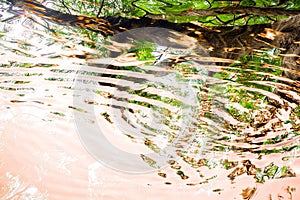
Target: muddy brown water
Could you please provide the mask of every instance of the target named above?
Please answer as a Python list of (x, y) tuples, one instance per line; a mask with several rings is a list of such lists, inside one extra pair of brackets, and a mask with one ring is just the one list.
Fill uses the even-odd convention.
[[(300, 82), (281, 75), (284, 69), (280, 64), (280, 56), (275, 49), (258, 49), (238, 60), (234, 60), (211, 57), (191, 38), (174, 34), (174, 38), (165, 38), (178, 46), (154, 48), (154, 59), (142, 61), (137, 58), (134, 43), (109, 41), (105, 44), (90, 40), (86, 35), (77, 33), (75, 29), (67, 29), (57, 26), (64, 34), (58, 36), (45, 30), (31, 21), (22, 18), (1, 24), (0, 58), (0, 110), (0, 199), (178, 199), (182, 198), (197, 199), (299, 199), (300, 168), (299, 149), (300, 105)], [(122, 171), (123, 164), (128, 162), (127, 157), (114, 157), (110, 154), (102, 155), (102, 161), (83, 144), (82, 135), (92, 134), (88, 131), (78, 133), (78, 120), (81, 116), (85, 116), (83, 124), (88, 127), (99, 126), (110, 143), (122, 151), (137, 155), (138, 160), (133, 165), (145, 165), (153, 170), (137, 174)], [(73, 100), (83, 93), (76, 88), (81, 81), (92, 88), (88, 91), (94, 96), (85, 96), (79, 104)], [(188, 114), (184, 115), (178, 111), (188, 108), (193, 108)], [(197, 103), (190, 105), (188, 100), (196, 97)], [(180, 130), (186, 123), (190, 123), (185, 131)], [(176, 85), (175, 80), (181, 82), (184, 87)], [(96, 150), (105, 151), (104, 147), (97, 147)], [(162, 166), (160, 156), (166, 158)], [(164, 152), (170, 145), (172, 150)], [(123, 49), (135, 49), (127, 52)], [(147, 54), (148, 51), (138, 51)], [(114, 167), (106, 165), (113, 163)], [(187, 95), (186, 91), (193, 92)]]

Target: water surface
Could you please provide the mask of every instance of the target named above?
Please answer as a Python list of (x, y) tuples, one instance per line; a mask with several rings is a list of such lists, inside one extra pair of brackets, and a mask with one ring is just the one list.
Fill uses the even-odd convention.
[[(55, 31), (64, 33), (57, 35), (25, 17), (9, 20), (9, 13), (3, 13), (1, 26), (0, 55), (1, 59), (0, 76), (1, 101), (0, 124), (0, 161), (1, 199), (138, 199), (146, 197), (150, 199), (178, 198), (237, 199), (276, 199), (279, 195), (285, 198), (296, 199), (300, 197), (299, 188), (299, 165), (300, 83), (283, 75), (282, 56), (276, 48), (257, 49), (246, 55), (242, 55), (236, 60), (213, 57), (195, 39), (167, 30), (168, 36), (161, 37), (139, 31), (135, 32), (143, 35), (128, 36), (120, 35), (108, 40), (88, 32), (81, 33), (74, 29), (51, 24)], [(117, 148), (135, 155), (136, 161), (132, 166), (147, 166), (148, 171), (138, 174), (132, 174), (121, 167), (128, 164), (127, 158), (103, 154), (102, 161), (83, 143), (82, 136), (93, 133), (87, 128), (96, 126), (100, 127), (108, 141)], [(78, 133), (78, 126), (86, 125), (86, 131)]]

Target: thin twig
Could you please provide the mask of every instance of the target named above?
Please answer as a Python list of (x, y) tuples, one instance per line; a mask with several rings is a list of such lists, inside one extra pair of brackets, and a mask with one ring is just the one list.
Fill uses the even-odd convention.
[(65, 4), (64, 0), (61, 1), (61, 2), (64, 8), (66, 8), (69, 14), (71, 14), (71, 13), (69, 9)]
[(100, 15), (103, 7), (104, 5), (104, 0), (102, 0), (101, 5), (99, 9), (96, 17), (99, 18)]

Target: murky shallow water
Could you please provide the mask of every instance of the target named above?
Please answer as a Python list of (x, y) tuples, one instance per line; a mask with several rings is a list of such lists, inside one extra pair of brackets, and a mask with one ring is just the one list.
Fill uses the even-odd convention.
[[(1, 90), (0, 135), (0, 163), (1, 199), (167, 199), (171, 198), (238, 199), (249, 197), (256, 199), (277, 199), (280, 195), (285, 198), (296, 199), (300, 198), (299, 187), (299, 121), (300, 83), (281, 76), (280, 58), (273, 49), (260, 49), (236, 61), (210, 57), (205, 54), (192, 38), (172, 35), (173, 43), (184, 46), (162, 45), (154, 50), (154, 60), (140, 61), (133, 53), (139, 53), (143, 56), (149, 56), (149, 45), (136, 50), (137, 43), (108, 42), (104, 46), (99, 39), (97, 44), (86, 35), (55, 27), (67, 33), (59, 36), (49, 33), (45, 34), (42, 28), (30, 22), (22, 20), (13, 24), (1, 23), (1, 51), (0, 86)], [(112, 146), (135, 156), (129, 157), (107, 153), (105, 143), (92, 134), (95, 126), (100, 127), (101, 131)], [(96, 140), (101, 147), (83, 143), (84, 137), (93, 135), (88, 142)], [(125, 168), (130, 169), (152, 169), (134, 174)], [(187, 99), (198, 100), (196, 104), (188, 102)], [(119, 53), (129, 47), (131, 51)], [(180, 129), (188, 123), (187, 129)], [(189, 113), (179, 112), (186, 109)]]

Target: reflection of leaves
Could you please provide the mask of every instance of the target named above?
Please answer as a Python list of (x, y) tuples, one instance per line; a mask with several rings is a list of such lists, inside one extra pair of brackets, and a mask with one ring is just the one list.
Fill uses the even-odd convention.
[(167, 177), (166, 173), (159, 172), (158, 175), (164, 178), (166, 178)]
[(238, 176), (243, 175), (241, 174), (247, 173), (247, 175), (256, 175), (257, 168), (252, 164), (250, 160), (246, 160), (242, 161), (243, 166), (239, 167), (238, 167), (229, 174), (228, 177), (232, 180), (233, 180)]
[(178, 169), (177, 174), (184, 180), (190, 178), (186, 175), (185, 175), (183, 171), (179, 170)]
[(65, 114), (60, 112), (50, 112), (53, 114), (63, 117), (65, 116)]
[(236, 161), (230, 161), (227, 159), (219, 161), (221, 162), (222, 165), (223, 163), (223, 167), (228, 170), (229, 169), (233, 168), (233, 167), (237, 166), (238, 162)]
[(257, 3), (253, 0), (244, 0), (240, 2), (240, 5), (243, 6), (255, 6), (256, 4)]
[(250, 187), (247, 188), (242, 190), (242, 194), (241, 194), (243, 198), (243, 199), (248, 200), (250, 200), (253, 196), (257, 188), (255, 187), (252, 188)]
[(261, 182), (260, 183), (265, 181), (265, 177), (267, 177), (269, 179), (275, 179), (287, 177), (292, 177), (296, 176), (292, 169), (286, 166), (279, 167), (277, 166), (272, 162), (267, 166), (263, 168), (257, 170), (256, 178), (257, 182)]
[[(206, 25), (215, 26), (224, 25), (243, 25), (247, 23), (250, 25), (258, 23), (268, 23), (274, 20), (268, 16), (267, 17), (263, 16), (265, 13), (259, 9), (278, 5), (278, 0), (252, 0), (230, 1), (207, 0), (205, 1), (193, 0), (189, 1), (179, 0), (150, 0), (152, 1), (144, 0), (117, 0), (112, 2), (105, 2), (102, 11), (102, 16), (121, 15), (124, 17), (142, 17), (146, 15), (164, 15), (163, 19), (175, 22), (179, 22), (200, 21)], [(80, 13), (89, 16), (95, 15), (98, 11), (100, 2), (99, 0), (96, 4), (89, 1), (82, 1), (64, 0), (64, 6), (60, 6), (63, 8), (69, 13)], [(300, 7), (298, 1), (292, 3), (288, 1), (280, 5), (281, 12), (286, 11), (285, 8), (291, 9)], [(238, 9), (242, 9), (240, 12), (234, 15), (232, 11), (225, 10), (231, 7)], [(220, 9), (214, 13), (203, 14), (210, 9)], [(195, 17), (193, 11), (200, 11), (202, 16)], [(250, 11), (247, 7), (258, 9), (259, 11), (248, 13)], [(241, 16), (240, 13), (247, 13), (245, 16)]]
[(300, 117), (300, 104), (298, 107), (294, 109), (294, 113), (299, 117)]
[(155, 58), (153, 54), (154, 49), (155, 51), (156, 45), (156, 44), (146, 41), (134, 41), (133, 44), (135, 47), (129, 51), (131, 52), (135, 52), (138, 58), (138, 60), (143, 60), (141, 61), (148, 60), (155, 60)]
[(145, 0), (139, 0), (134, 3), (134, 5), (141, 9), (153, 14), (161, 14), (163, 13), (163, 9), (162, 9), (166, 4), (162, 2), (158, 1), (154, 1), (150, 0), (151, 1)]
[(146, 139), (144, 143), (144, 144), (155, 152), (157, 153), (160, 152), (160, 148), (152, 141), (148, 139)]
[(156, 163), (157, 165), (156, 161), (151, 158), (146, 156), (142, 154), (140, 155), (143, 160), (150, 166), (152, 167), (156, 167)]

